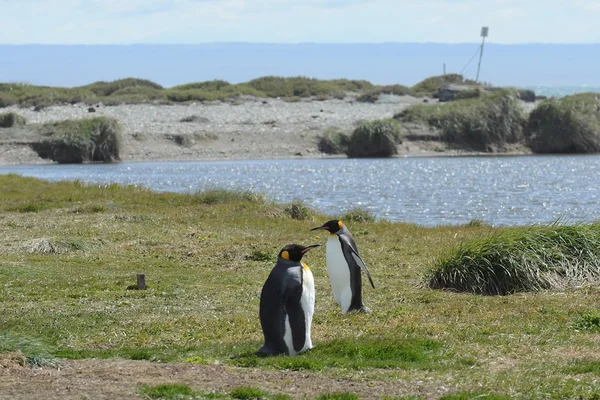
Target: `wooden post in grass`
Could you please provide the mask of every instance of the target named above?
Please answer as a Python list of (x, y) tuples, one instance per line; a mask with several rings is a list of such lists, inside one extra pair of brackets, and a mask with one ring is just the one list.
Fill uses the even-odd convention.
[(145, 278), (145, 274), (137, 274), (137, 289), (140, 290), (144, 290), (146, 289)]

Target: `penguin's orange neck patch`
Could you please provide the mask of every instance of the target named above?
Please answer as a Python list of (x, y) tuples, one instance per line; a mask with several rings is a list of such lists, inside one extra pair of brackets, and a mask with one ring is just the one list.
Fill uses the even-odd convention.
[(289, 260), (289, 253), (288, 251), (284, 251), (281, 253), (281, 257), (286, 260)]
[(338, 221), (339, 230), (340, 229), (344, 228), (343, 227), (343, 225), (342, 221)]
[(309, 271), (310, 271), (310, 269), (308, 265), (303, 261), (301, 263), (304, 270)]

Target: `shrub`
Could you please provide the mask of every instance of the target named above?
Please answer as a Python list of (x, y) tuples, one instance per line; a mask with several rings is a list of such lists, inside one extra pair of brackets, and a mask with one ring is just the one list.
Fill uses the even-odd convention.
[(284, 211), (291, 219), (300, 220), (306, 220), (310, 218), (311, 212), (310, 208), (301, 201), (294, 201), (284, 207)]
[(445, 75), (435, 76), (427, 78), (411, 87), (411, 92), (416, 95), (435, 97), (436, 94), (440, 87), (444, 85), (451, 84), (478, 84), (474, 81), (470, 80), (465, 80), (463, 76), (459, 74), (447, 74)]
[(8, 107), (17, 103), (17, 99), (12, 95), (5, 93), (0, 92), (0, 108), (3, 108)]
[(209, 81), (185, 84), (176, 86), (171, 89), (179, 90), (200, 89), (206, 91), (221, 91), (232, 86), (229, 82), (221, 80), (213, 80)]
[(412, 94), (411, 89), (403, 85), (395, 84), (396, 85), (391, 85), (376, 87), (368, 91), (357, 97), (356, 101), (362, 102), (375, 103), (379, 98), (381, 94), (388, 94), (400, 96), (404, 95), (408, 95)]
[(475, 99), (458, 100), (454, 102), (435, 105), (412, 105), (393, 117), (405, 122), (417, 122), (424, 123), (440, 131), (441, 139), (458, 147), (478, 151), (491, 152), (498, 148), (503, 149), (507, 144), (516, 143), (522, 140), (524, 136), (523, 129), (526, 121), (514, 91), (503, 90)]
[(216, 189), (210, 189), (197, 193), (194, 198), (195, 201), (202, 204), (220, 204), (240, 202), (260, 203), (264, 202), (264, 196), (259, 194), (252, 193), (251, 191)]
[(427, 278), (428, 286), (435, 289), (449, 289), (486, 295), (503, 295), (519, 292), (561, 288), (600, 281), (600, 224), (583, 225), (540, 227), (530, 227), (504, 230), (489, 237), (478, 238), (464, 243), (436, 262), (434, 269)]
[(0, 128), (9, 128), (15, 126), (21, 126), (26, 124), (26, 119), (22, 116), (18, 114), (13, 112), (6, 113), (0, 114)]
[(535, 153), (587, 153), (600, 151), (600, 95), (589, 93), (565, 97), (559, 100), (553, 99), (543, 101), (531, 113), (527, 124), (526, 135), (527, 144)]
[(108, 82), (104, 81), (100, 81), (80, 87), (89, 90), (98, 96), (109, 96), (121, 89), (129, 87), (146, 87), (156, 89), (163, 89), (161, 85), (148, 80), (135, 78), (126, 78)]
[(134, 96), (143, 99), (147, 101), (161, 99), (165, 99), (166, 97), (163, 90), (152, 87), (146, 86), (128, 86), (115, 91), (110, 94), (111, 97), (123, 97)]
[(98, 117), (83, 120), (69, 120), (46, 124), (42, 127), (43, 135), (47, 137), (40, 142), (31, 144), (32, 148), (43, 158), (47, 158), (60, 163), (105, 162), (119, 161), (122, 142), (122, 135), (121, 128), (117, 120), (107, 117)]
[(357, 222), (363, 222), (370, 223), (375, 222), (375, 218), (373, 214), (368, 210), (359, 208), (348, 210), (340, 219), (344, 221)]
[(385, 119), (362, 123), (352, 132), (346, 153), (350, 157), (388, 157), (397, 154), (397, 144), (402, 142), (401, 135), (401, 129), (398, 123), (392, 119)]
[(319, 150), (320, 151), (327, 154), (342, 154), (346, 153), (350, 139), (349, 136), (342, 131), (338, 128), (331, 127), (331, 128), (326, 129), (322, 136), (320, 137), (317, 145)]

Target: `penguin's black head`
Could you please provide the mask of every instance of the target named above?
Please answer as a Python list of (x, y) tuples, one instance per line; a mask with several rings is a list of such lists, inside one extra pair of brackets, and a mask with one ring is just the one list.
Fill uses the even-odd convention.
[(332, 234), (334, 234), (342, 229), (344, 225), (343, 224), (341, 220), (330, 220), (321, 226), (311, 229), (311, 231), (317, 230), (322, 229), (320, 230), (325, 230), (331, 233)]
[(302, 258), (305, 254), (307, 252), (311, 249), (320, 246), (320, 244), (315, 244), (307, 246), (304, 246), (296, 244), (289, 244), (284, 246), (279, 253), (279, 257), (283, 259), (292, 261), (296, 262), (300, 262)]

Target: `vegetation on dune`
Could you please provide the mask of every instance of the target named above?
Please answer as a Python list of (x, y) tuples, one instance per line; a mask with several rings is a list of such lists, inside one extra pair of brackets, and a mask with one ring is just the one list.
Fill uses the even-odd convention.
[(413, 94), (412, 90), (408, 87), (400, 84), (393, 85), (388, 85), (374, 88), (369, 90), (361, 95), (357, 97), (357, 101), (363, 102), (374, 103), (379, 99), (381, 94), (388, 94), (400, 96), (409, 95)]
[(16, 126), (21, 126), (26, 124), (26, 119), (22, 116), (18, 114), (13, 112), (5, 113), (0, 114), (0, 128), (8, 128)]
[(384, 85), (376, 85), (364, 80), (335, 79), (329, 80), (322, 80), (306, 77), (290, 77), (268, 76), (257, 78), (248, 82), (233, 84), (223, 80), (214, 80), (184, 84), (167, 88), (146, 79), (128, 78), (111, 81), (101, 81), (73, 88), (39, 86), (17, 83), (0, 83), (0, 108), (16, 104), (26, 107), (35, 106), (42, 107), (55, 104), (83, 102), (89, 104), (101, 102), (106, 105), (147, 103), (192, 102), (201, 102), (232, 99), (244, 95), (259, 97), (281, 98), (292, 101), (310, 97), (322, 100), (332, 98), (343, 99), (348, 93), (357, 96), (359, 101), (375, 102), (381, 94), (408, 95), (431, 95), (438, 84), (463, 80), (459, 75), (446, 75), (446, 76), (430, 78), (410, 88), (400, 84)]
[(108, 162), (119, 161), (122, 144), (122, 130), (117, 120), (107, 117), (97, 117), (83, 120), (68, 120), (45, 124), (40, 128), (44, 137), (43, 141), (31, 143), (30, 146), (42, 157), (61, 163)]
[(323, 152), (323, 153), (336, 155), (337, 154), (345, 154), (347, 150), (350, 141), (350, 137), (344, 132), (340, 128), (330, 127), (321, 135), (317, 144), (319, 151)]
[[(587, 355), (597, 352), (599, 286), (588, 285), (561, 291), (524, 292), (516, 296), (481, 296), (431, 289), (421, 284), (434, 259), (443, 260), (459, 246), (474, 248), (473, 239), (513, 234), (510, 244), (495, 252), (513, 260), (544, 264), (548, 275), (564, 281), (562, 266), (577, 261), (580, 268), (596, 263), (598, 225), (539, 228), (496, 228), (478, 224), (428, 228), (343, 215), (374, 278), (379, 282), (376, 290), (365, 286), (362, 297), (373, 313), (342, 315), (332, 296), (326, 271), (324, 246), (306, 256), (314, 275), (317, 295), (312, 337), (315, 349), (295, 357), (259, 358), (253, 355), (263, 341), (258, 315), (260, 291), (282, 246), (289, 243), (325, 243), (326, 235), (309, 229), (332, 217), (311, 210), (304, 214), (302, 203), (276, 204), (256, 194), (215, 190), (190, 194), (155, 193), (141, 187), (112, 185), (96, 186), (73, 182), (49, 182), (12, 175), (0, 175), (0, 252), (2, 259), (0, 266), (0, 352), (4, 358), (10, 354), (29, 351), (23, 345), (6, 347), (4, 336), (49, 344), (45, 351), (53, 357), (74, 358), (120, 358), (166, 362), (170, 361), (264, 369), (275, 375), (280, 371), (306, 371), (323, 379), (362, 379), (376, 386), (383, 396), (428, 396), (480, 394), (509, 394), (511, 398), (590, 398), (597, 392), (597, 367)], [(147, 396), (187, 395), (189, 388), (166, 387), (147, 392)], [(147, 290), (129, 290), (139, 272), (146, 275)], [(229, 390), (223, 398), (252, 394), (253, 390)], [(252, 382), (269, 399), (270, 383)], [(510, 361), (509, 368), (499, 368), (498, 356)], [(336, 389), (323, 387), (321, 395), (335, 396)], [(284, 384), (282, 394), (298, 395)], [(450, 392), (438, 390), (441, 386), (452, 388)], [(494, 265), (505, 260), (496, 256)], [(193, 392), (198, 398), (209, 394)]]
[(412, 93), (417, 96), (425, 96), (434, 97), (442, 86), (450, 84), (457, 84), (478, 85), (476, 81), (465, 79), (461, 74), (447, 74), (427, 78), (411, 87), (410, 89)]
[(501, 231), (495, 234), (463, 243), (447, 255), (438, 260), (434, 270), (427, 279), (429, 287), (436, 289), (448, 289), (486, 295), (504, 295), (518, 292), (575, 287), (584, 284), (594, 284), (600, 282), (600, 224), (584, 225), (541, 227), (532, 227)]
[(394, 118), (404, 122), (414, 122), (426, 124), (432, 128), (439, 130), (442, 140), (458, 147), (478, 151), (489, 152), (504, 148), (509, 144), (517, 143), (523, 140), (526, 120), (522, 109), (519, 105), (515, 92), (511, 91), (498, 91), (476, 99), (469, 99), (436, 105), (413, 105), (398, 113)]
[(350, 137), (347, 148), (346, 153), (349, 157), (388, 157), (397, 154), (397, 145), (402, 143), (402, 135), (401, 128), (397, 121), (390, 119), (383, 119), (366, 122), (361, 124), (355, 129)]
[(562, 98), (545, 100), (532, 111), (529, 117), (526, 132), (527, 145), (536, 153), (585, 153), (600, 152), (600, 95), (593, 93), (583, 93)]

